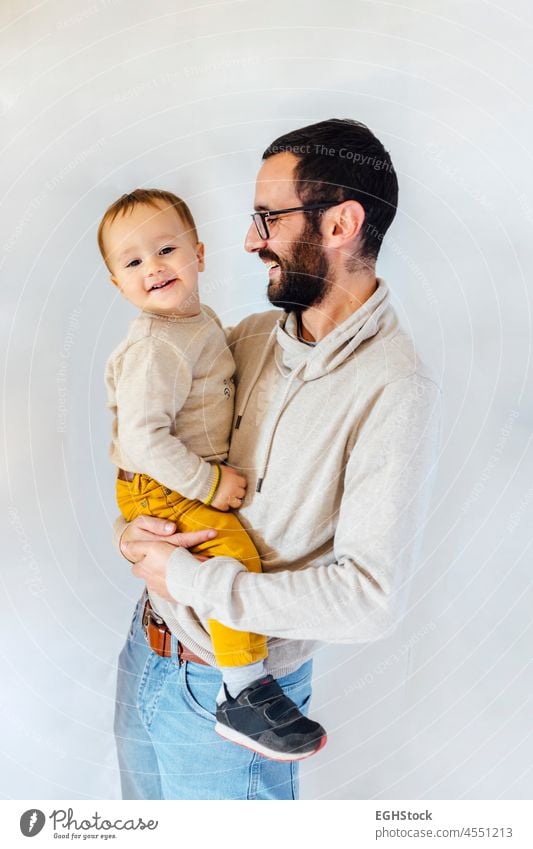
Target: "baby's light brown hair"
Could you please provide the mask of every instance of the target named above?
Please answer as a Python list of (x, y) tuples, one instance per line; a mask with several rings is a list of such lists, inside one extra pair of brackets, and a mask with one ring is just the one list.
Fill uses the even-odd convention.
[(171, 192), (157, 189), (136, 189), (131, 192), (123, 195), (107, 209), (99, 225), (97, 237), (99, 249), (109, 269), (104, 244), (104, 233), (105, 227), (113, 222), (118, 215), (127, 213), (140, 204), (147, 205), (157, 208), (158, 202), (162, 201), (175, 209), (187, 230), (192, 236), (196, 243), (199, 241), (195, 222), (191, 212), (185, 201)]

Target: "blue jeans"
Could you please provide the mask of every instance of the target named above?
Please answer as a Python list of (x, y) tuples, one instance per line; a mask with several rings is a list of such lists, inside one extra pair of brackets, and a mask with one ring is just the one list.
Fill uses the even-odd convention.
[[(276, 762), (221, 738), (215, 731), (215, 699), (221, 683), (221, 674), (216, 668), (191, 662), (179, 663), (176, 650), (176, 639), (172, 640), (172, 658), (161, 658), (149, 648), (141, 623), (145, 594), (137, 604), (126, 643), (119, 657), (115, 717), (115, 732), (121, 777), (123, 799), (298, 799), (298, 763)], [(307, 661), (296, 671), (279, 679), (279, 684), (305, 714), (311, 695), (312, 661)]]

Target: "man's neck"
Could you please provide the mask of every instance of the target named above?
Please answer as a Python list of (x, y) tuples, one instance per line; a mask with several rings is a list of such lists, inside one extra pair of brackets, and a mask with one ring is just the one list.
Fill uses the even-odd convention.
[(336, 281), (331, 292), (319, 306), (307, 308), (301, 315), (302, 340), (310, 342), (318, 342), (331, 332), (364, 304), (377, 289), (377, 281), (374, 270), (373, 271), (364, 274), (360, 273), (347, 277), (341, 281)]

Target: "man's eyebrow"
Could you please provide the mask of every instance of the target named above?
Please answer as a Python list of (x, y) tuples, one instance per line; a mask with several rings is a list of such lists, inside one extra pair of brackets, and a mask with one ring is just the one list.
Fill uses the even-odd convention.
[(270, 211), (269, 208), (263, 205), (262, 205), (259, 204), (254, 206), (254, 210), (257, 212), (266, 211), (264, 212)]

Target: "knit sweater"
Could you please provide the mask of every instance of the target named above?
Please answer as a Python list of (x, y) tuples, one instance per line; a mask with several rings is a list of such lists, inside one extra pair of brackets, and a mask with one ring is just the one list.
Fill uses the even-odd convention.
[[(212, 617), (233, 628), (270, 635), (268, 668), (277, 677), (295, 669), (315, 652), (320, 642), (351, 643), (371, 641), (389, 634), (404, 612), (408, 585), (422, 535), (439, 444), (440, 391), (416, 354), (411, 340), (400, 328), (385, 282), (379, 279), (376, 291), (360, 308), (312, 347), (297, 338), (295, 317), (276, 310), (250, 316), (233, 329), (229, 337), (237, 368), (236, 416), (228, 461), (248, 477), (248, 494), (239, 515), (262, 557), (263, 574), (248, 573), (239, 561), (219, 556), (201, 564), (185, 549), (176, 549), (167, 563), (167, 586), (177, 602), (167, 603), (163, 616), (174, 633), (207, 662), (215, 663), (205, 622)], [(126, 524), (119, 519), (116, 524), (117, 537)]]
[(235, 365), (218, 318), (210, 308), (202, 305), (200, 313), (192, 317), (165, 316), (144, 312), (131, 322), (127, 337), (112, 354), (106, 366), (108, 405), (114, 415), (110, 458), (116, 466), (130, 472), (144, 473), (187, 498), (206, 501), (212, 492), (218, 475), (213, 463), (227, 459), (233, 413), (234, 391), (233, 377)]

